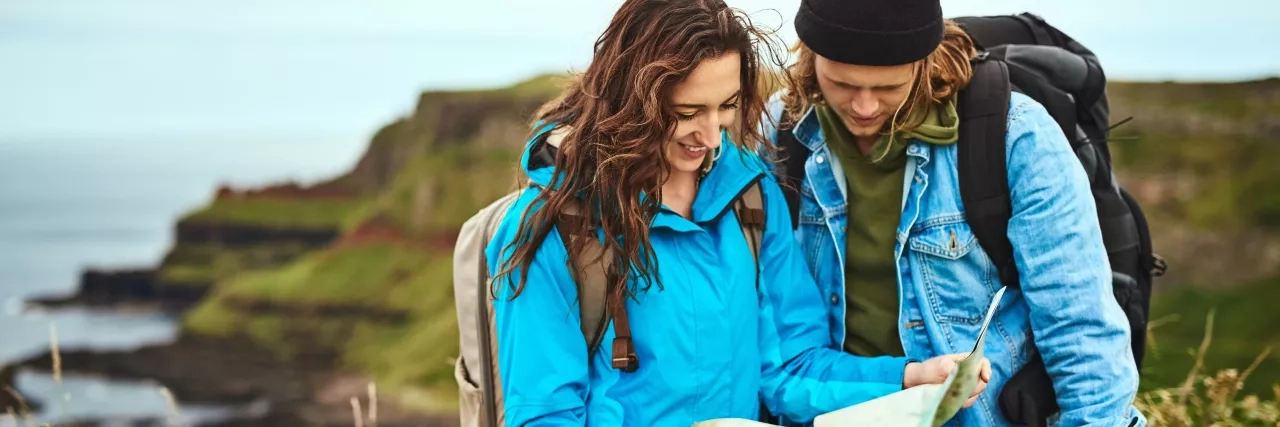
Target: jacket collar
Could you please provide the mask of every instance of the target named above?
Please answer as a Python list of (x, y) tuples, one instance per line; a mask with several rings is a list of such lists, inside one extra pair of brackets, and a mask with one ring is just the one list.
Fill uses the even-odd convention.
[[(726, 132), (721, 132), (721, 154), (702, 181), (692, 207), (692, 223), (664, 206), (654, 220), (653, 227), (667, 227), (677, 230), (694, 230), (699, 225), (714, 220), (729, 209), (731, 204), (747, 187), (763, 177), (768, 169), (764, 161), (752, 151), (744, 150), (733, 144)], [(555, 152), (559, 147), (560, 137), (553, 124), (538, 123), (538, 129), (527, 143), (521, 159), (521, 167), (532, 182), (544, 188), (549, 187), (555, 175), (554, 160)], [(641, 194), (642, 199), (647, 195)]]

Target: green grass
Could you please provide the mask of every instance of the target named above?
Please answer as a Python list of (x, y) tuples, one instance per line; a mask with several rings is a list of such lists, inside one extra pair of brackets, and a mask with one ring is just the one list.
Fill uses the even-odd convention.
[(421, 313), (408, 325), (395, 329), (378, 328), (367, 324), (357, 325), (355, 334), (346, 349), (346, 361), (370, 375), (382, 386), (395, 390), (427, 390), (431, 394), (434, 408), (447, 408), (456, 404), (457, 392), (453, 376), (453, 359), (458, 356), (459, 348), (456, 314), (451, 292), (441, 292), (444, 301), (433, 304), (435, 311)]
[(569, 75), (557, 73), (549, 73), (540, 75), (527, 79), (509, 87), (497, 89), (493, 92), (509, 96), (521, 98), (535, 98), (542, 99), (554, 97), (559, 94), (562, 88), (568, 81)]
[(1204, 114), (1236, 118), (1255, 119), (1280, 116), (1280, 99), (1272, 95), (1280, 88), (1280, 79), (1273, 78), (1259, 81), (1220, 83), (1153, 83), (1113, 82), (1107, 87), (1109, 97), (1113, 103), (1138, 107), (1147, 106), (1179, 109)]
[(1259, 366), (1244, 390), (1250, 393), (1270, 393), (1272, 385), (1280, 382), (1280, 312), (1274, 307), (1280, 300), (1280, 278), (1272, 278), (1229, 289), (1216, 290), (1187, 286), (1156, 294), (1152, 304), (1152, 322), (1161, 322), (1151, 333), (1144, 365), (1142, 380), (1143, 388), (1149, 390), (1178, 386), (1183, 382), (1195, 361), (1195, 352), (1205, 334), (1206, 319), (1210, 310), (1216, 310), (1212, 341), (1204, 360), (1204, 371), (1213, 372), (1228, 368), (1245, 369), (1268, 345), (1276, 348)]
[(360, 201), (353, 199), (303, 198), (246, 198), (219, 200), (200, 210), (190, 213), (181, 220), (185, 221), (221, 224), (239, 224), (292, 229), (334, 229), (340, 227), (350, 214), (359, 209)]
[(278, 266), (315, 248), (306, 244), (291, 242), (258, 245), (245, 248), (231, 248), (214, 245), (178, 243), (166, 256), (159, 269), (158, 281), (161, 286), (207, 286), (232, 277), (240, 272)]
[[(452, 294), (452, 255), (447, 252), (430, 252), (396, 244), (387, 243), (345, 247), (311, 253), (286, 266), (271, 270), (240, 274), (216, 289), (215, 294), (186, 316), (183, 327), (187, 332), (216, 335), (245, 334), (286, 358), (295, 356), (314, 346), (341, 354), (341, 360), (347, 367), (369, 375), (385, 390), (427, 390), (435, 404), (449, 405), (456, 396), (449, 362), (458, 352), (458, 339)], [(412, 314), (406, 324), (382, 323), (357, 319), (236, 312), (222, 303), (232, 297), (259, 300), (290, 301), (302, 306), (309, 303), (346, 304), (408, 311)]]
[(438, 96), (459, 97), (493, 97), (511, 100), (534, 99), (549, 99), (559, 94), (561, 89), (568, 81), (569, 75), (560, 73), (548, 73), (534, 76), (507, 87), (471, 89), (427, 92), (423, 96), (430, 97)]
[(208, 265), (188, 264), (183, 265), (178, 265), (164, 266), (159, 270), (157, 280), (162, 286), (207, 286), (216, 282), (217, 275), (212, 267)]
[(301, 303), (335, 303), (413, 311), (423, 308), (421, 293), (434, 283), (424, 282), (424, 277), (439, 276), (439, 271), (448, 267), (440, 256), (433, 258), (423, 252), (393, 243), (377, 243), (309, 253), (289, 264), (279, 268), (250, 274), (241, 274), (223, 283), (219, 294), (251, 299), (279, 301), (293, 301)]
[(1225, 137), (1213, 134), (1134, 128), (1120, 134), (1128, 136), (1137, 136), (1139, 140), (1116, 142), (1112, 146), (1117, 171), (1132, 174), (1171, 177), (1177, 174), (1189, 177), (1194, 183), (1194, 192), (1183, 200), (1150, 209), (1153, 217), (1182, 222), (1204, 229), (1215, 230), (1256, 226), (1280, 229), (1280, 192), (1272, 191), (1280, 180), (1280, 170), (1270, 162), (1257, 159), (1280, 159), (1280, 146), (1269, 140)]

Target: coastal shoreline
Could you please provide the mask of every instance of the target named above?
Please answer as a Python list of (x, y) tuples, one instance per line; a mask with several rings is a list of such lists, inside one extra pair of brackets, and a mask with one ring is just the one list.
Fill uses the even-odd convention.
[[(172, 343), (153, 345), (126, 351), (78, 350), (58, 352), (58, 363), (63, 374), (96, 376), (116, 380), (153, 381), (163, 385), (180, 404), (225, 406), (229, 411), (225, 419), (200, 425), (211, 427), (318, 426), (354, 426), (350, 398), (358, 398), (366, 414), (370, 403), (366, 390), (368, 382), (363, 376), (338, 370), (333, 355), (320, 352), (310, 352), (284, 359), (246, 339), (236, 338), (181, 336)], [(454, 413), (431, 414), (403, 408), (384, 396), (378, 402), (378, 425), (387, 427), (414, 426), (456, 426), (460, 423)], [(12, 373), (23, 370), (45, 373), (52, 373), (53, 353), (49, 351), (14, 362), (0, 369), (0, 373)], [(106, 424), (108, 420), (86, 419), (73, 421), (63, 426), (90, 426)], [(132, 425), (162, 425), (163, 419), (143, 418), (130, 421)]]

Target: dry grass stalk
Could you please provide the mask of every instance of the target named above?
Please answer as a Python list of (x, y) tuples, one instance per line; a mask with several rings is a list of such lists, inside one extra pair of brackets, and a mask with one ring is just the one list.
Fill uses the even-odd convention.
[(1271, 346), (1267, 346), (1263, 351), (1251, 364), (1241, 376), (1240, 381), (1243, 383), (1253, 372), (1271, 352), (1272, 348)]
[(377, 427), (377, 410), (378, 406), (376, 385), (374, 382), (370, 382), (368, 386), (368, 392), (370, 404), (369, 412), (369, 419), (372, 427)]
[(1178, 406), (1185, 406), (1193, 390), (1195, 380), (1203, 366), (1204, 358), (1210, 345), (1212, 339), (1214, 319), (1216, 313), (1216, 309), (1210, 309), (1206, 321), (1205, 335), (1198, 350), (1194, 364), (1183, 385), (1180, 389), (1180, 394), (1178, 402)]
[(353, 396), (350, 401), (352, 407), (355, 424), (356, 427), (363, 427), (364, 418), (363, 417), (360, 404), (358, 398)]
[(55, 381), (58, 385), (62, 385), (61, 359), (58, 344), (56, 329), (56, 325), (50, 322), (50, 343), (52, 362), (52, 368)]
[[(56, 330), (56, 324), (50, 322), (50, 351), (52, 362), (52, 370), (55, 382), (59, 387), (63, 386), (63, 380), (61, 359)], [(70, 394), (64, 391), (61, 395), (62, 398), (59, 403), (63, 415), (66, 415), (66, 408), (71, 398)]]
[(25, 419), (28, 421), (27, 424), (30, 425), (30, 419), (29, 415), (25, 417), (19, 417), (15, 411), (13, 407), (7, 407), (7, 413), (8, 417), (12, 422), (13, 426), (18, 426), (20, 420)]
[(32, 413), (32, 411), (26, 399), (15, 389), (9, 386), (5, 386), (4, 390), (7, 394), (11, 395), (18, 404), (18, 412), (15, 416), (13, 407), (7, 408), (10, 416), (17, 419), (19, 414), (21, 419), (30, 420)]
[[(1271, 347), (1264, 349), (1241, 375), (1234, 369), (1223, 369), (1211, 377), (1200, 374), (1212, 335), (1214, 314), (1211, 310), (1206, 320), (1206, 332), (1187, 380), (1180, 387), (1146, 392), (1136, 399), (1135, 403), (1153, 426), (1185, 427), (1198, 426), (1228, 427), (1266, 425), (1280, 426), (1280, 384), (1273, 385), (1274, 401), (1264, 402), (1253, 394), (1237, 400), (1237, 393), (1243, 388), (1244, 382), (1270, 354)], [(1205, 389), (1199, 390), (1197, 385), (1202, 385)]]
[(172, 392), (166, 387), (160, 386), (158, 391), (166, 401), (166, 404), (170, 412), (170, 423), (174, 425), (185, 425)]

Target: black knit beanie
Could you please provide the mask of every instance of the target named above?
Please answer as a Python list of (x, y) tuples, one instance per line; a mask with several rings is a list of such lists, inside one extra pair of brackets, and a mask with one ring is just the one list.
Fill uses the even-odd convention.
[(799, 39), (817, 54), (837, 62), (860, 65), (900, 65), (924, 59), (941, 43), (944, 28), (940, 0), (802, 0), (794, 22)]

